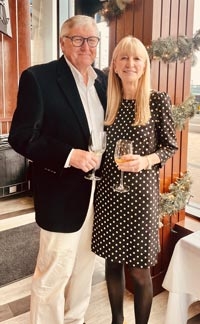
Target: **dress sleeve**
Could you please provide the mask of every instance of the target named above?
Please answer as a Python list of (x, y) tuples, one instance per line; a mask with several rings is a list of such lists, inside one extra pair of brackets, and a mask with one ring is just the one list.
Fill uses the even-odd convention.
[(151, 102), (154, 106), (155, 122), (157, 141), (157, 148), (155, 152), (159, 157), (160, 159), (161, 166), (163, 166), (167, 160), (173, 156), (178, 149), (176, 135), (175, 125), (174, 121), (172, 117), (171, 106), (171, 100), (168, 94), (164, 92), (153, 92), (151, 96)]

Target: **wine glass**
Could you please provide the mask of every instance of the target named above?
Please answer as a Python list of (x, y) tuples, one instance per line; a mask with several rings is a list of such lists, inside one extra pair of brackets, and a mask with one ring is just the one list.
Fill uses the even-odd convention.
[[(104, 131), (97, 131), (93, 130), (90, 135), (88, 149), (91, 152), (95, 153), (95, 155), (99, 157), (99, 163), (100, 165), (101, 158), (106, 148), (106, 132)], [(100, 180), (101, 178), (95, 175), (95, 172), (98, 167), (97, 167), (92, 170), (92, 173), (86, 175), (85, 178), (89, 180)]]
[[(123, 160), (123, 155), (132, 154), (133, 152), (133, 143), (131, 140), (121, 139), (116, 142), (114, 157), (116, 163), (121, 163), (129, 161), (127, 160)], [(124, 178), (123, 180), (124, 173), (125, 172), (121, 171), (120, 180), (120, 182), (116, 184), (113, 185), (113, 190), (121, 193), (126, 192), (130, 191), (130, 187), (124, 184)]]

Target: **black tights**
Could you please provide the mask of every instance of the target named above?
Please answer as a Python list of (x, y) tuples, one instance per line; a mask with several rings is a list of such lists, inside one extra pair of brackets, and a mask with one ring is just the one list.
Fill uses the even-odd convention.
[[(128, 269), (131, 281), (133, 286), (134, 296), (135, 323), (136, 324), (147, 324), (149, 318), (152, 302), (153, 295), (152, 282), (151, 278), (150, 269), (146, 268), (135, 268), (129, 267)], [(125, 284), (124, 275), (124, 265), (122, 264), (110, 262), (106, 260), (106, 279), (108, 292), (110, 303), (112, 315), (112, 324), (123, 324), (124, 319), (123, 308), (123, 301)]]

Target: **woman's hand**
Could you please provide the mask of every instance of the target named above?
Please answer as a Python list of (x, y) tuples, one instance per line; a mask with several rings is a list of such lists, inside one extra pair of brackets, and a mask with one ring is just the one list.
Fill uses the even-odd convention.
[(149, 163), (147, 157), (145, 156), (136, 155), (132, 154), (127, 154), (129, 155), (124, 155), (122, 159), (117, 164), (119, 170), (127, 172), (138, 172), (142, 170), (147, 168)]

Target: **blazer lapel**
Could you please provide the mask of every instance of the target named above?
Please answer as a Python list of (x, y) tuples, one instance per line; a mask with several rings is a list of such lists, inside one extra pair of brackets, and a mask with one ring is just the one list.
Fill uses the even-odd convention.
[[(105, 82), (103, 85), (102, 82), (103, 82), (101, 78), (100, 79), (99, 75), (95, 81), (95, 84), (94, 84), (98, 95), (102, 105), (104, 109), (104, 111), (106, 110), (106, 106), (107, 102), (106, 97), (106, 86)], [(96, 72), (98, 76), (98, 72), (96, 70)]]
[(67, 64), (64, 58), (64, 56), (63, 56), (59, 59), (58, 64), (58, 73), (57, 80), (59, 85), (65, 96), (69, 106), (70, 106), (74, 113), (86, 139), (88, 142), (89, 132), (89, 128), (85, 112), (76, 84), (70, 69)]

